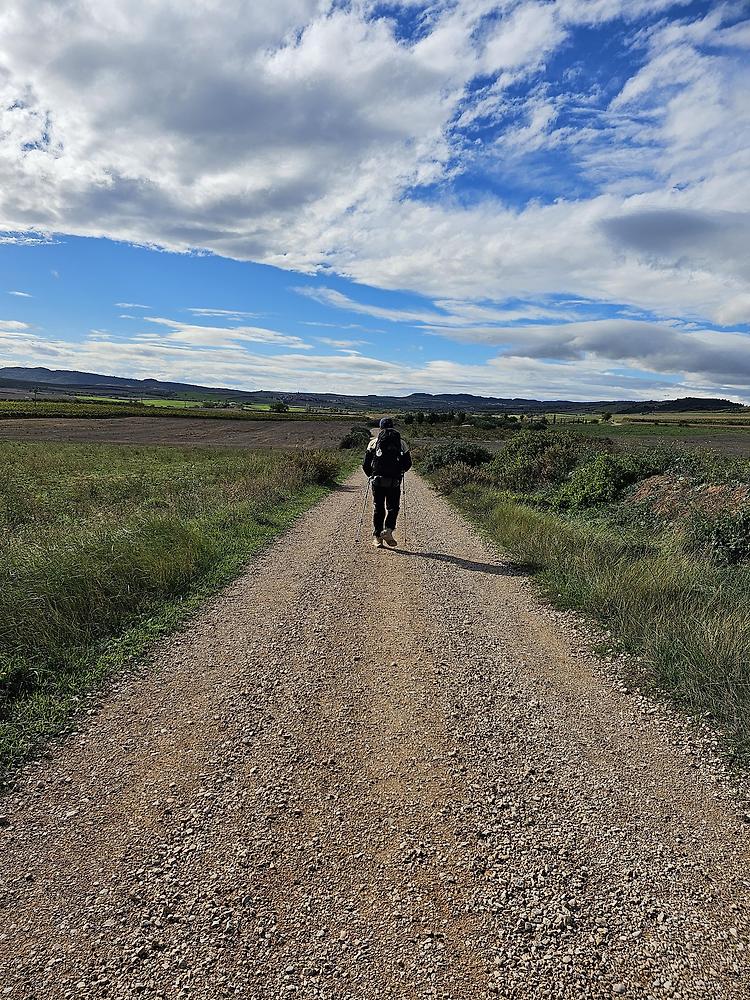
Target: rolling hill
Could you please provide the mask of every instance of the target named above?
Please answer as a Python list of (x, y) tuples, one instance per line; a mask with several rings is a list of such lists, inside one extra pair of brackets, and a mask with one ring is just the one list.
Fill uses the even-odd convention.
[(497, 397), (476, 395), (468, 393), (437, 393), (414, 392), (403, 396), (367, 394), (362, 395), (316, 392), (250, 391), (152, 379), (141, 379), (70, 370), (53, 370), (42, 367), (0, 367), (0, 388), (44, 395), (65, 393), (112, 394), (133, 398), (164, 398), (175, 397), (263, 403), (279, 399), (302, 406), (371, 411), (384, 410), (403, 411), (456, 409), (469, 411), (554, 412), (598, 413), (604, 411), (615, 413), (643, 413), (663, 411), (696, 411), (715, 412), (744, 410), (741, 404), (725, 399), (691, 397), (662, 401), (611, 400), (607, 401), (545, 400), (521, 397)]

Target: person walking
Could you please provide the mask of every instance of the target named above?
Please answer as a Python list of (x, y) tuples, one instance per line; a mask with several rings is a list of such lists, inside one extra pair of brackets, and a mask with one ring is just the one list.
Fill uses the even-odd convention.
[(389, 417), (384, 417), (379, 421), (379, 434), (369, 442), (362, 465), (363, 470), (370, 480), (373, 498), (373, 546), (382, 549), (384, 542), (391, 546), (396, 546), (397, 542), (393, 535), (400, 508), (402, 476), (413, 466), (408, 446), (394, 427), (394, 420)]

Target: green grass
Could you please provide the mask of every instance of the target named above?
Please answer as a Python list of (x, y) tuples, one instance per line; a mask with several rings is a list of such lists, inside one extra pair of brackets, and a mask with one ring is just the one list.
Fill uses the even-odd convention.
[(652, 439), (656, 436), (669, 440), (678, 440), (682, 438), (715, 438), (724, 436), (728, 438), (750, 440), (750, 426), (735, 422), (714, 425), (704, 422), (691, 425), (682, 425), (677, 422), (661, 422), (657, 423), (639, 420), (620, 423), (579, 424), (573, 423), (556, 424), (556, 429), (563, 429), (568, 432), (584, 436), (620, 438), (647, 437)]
[(102, 402), (90, 402), (16, 401), (0, 400), (0, 419), (67, 418), (120, 418), (136, 416), (163, 417), (196, 417), (204, 419), (261, 420), (322, 420), (341, 419), (341, 415), (317, 412), (296, 411), (278, 414), (267, 411), (239, 408), (211, 408), (198, 405), (187, 405), (180, 407), (169, 405), (143, 405), (138, 403), (110, 401)]
[(293, 518), (323, 495), (328, 482), (342, 470), (342, 455), (335, 452), (285, 452), (0, 443), (0, 463), (5, 471), (0, 487), (0, 773), (22, 761), (45, 737), (59, 730), (80, 697), (132, 656), (142, 652), (154, 637), (182, 620), (203, 598), (237, 573), (250, 556), (287, 526)]
[(116, 397), (76, 394), (76, 400), (84, 402), (124, 404), (135, 406), (146, 406), (177, 409), (196, 409), (202, 405), (195, 400), (189, 399)]

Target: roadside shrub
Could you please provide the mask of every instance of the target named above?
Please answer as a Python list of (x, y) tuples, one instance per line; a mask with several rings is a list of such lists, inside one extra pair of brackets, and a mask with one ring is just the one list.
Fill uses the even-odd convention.
[(721, 515), (714, 521), (709, 538), (709, 553), (715, 562), (725, 565), (732, 565), (750, 560), (750, 506), (746, 506), (735, 512), (728, 512)]
[(525, 429), (513, 436), (494, 460), (488, 472), (493, 482), (503, 488), (524, 492), (544, 484), (557, 484), (565, 481), (578, 463), (590, 453), (590, 444), (568, 433), (550, 433)]
[(365, 449), (370, 439), (370, 431), (367, 425), (363, 424), (352, 425), (349, 432), (340, 440), (339, 449)]
[(458, 462), (452, 465), (446, 466), (435, 473), (433, 480), (438, 490), (445, 493), (450, 493), (465, 486), (472, 484), (488, 485), (488, 478), (485, 471), (486, 465), (472, 466), (464, 462)]
[(562, 507), (584, 508), (613, 502), (625, 487), (641, 479), (654, 474), (658, 469), (653, 460), (648, 456), (620, 453), (600, 452), (573, 470), (569, 480), (561, 489), (559, 500)]
[(433, 446), (424, 451), (421, 461), (422, 468), (428, 473), (434, 472), (447, 466), (455, 465), (460, 463), (470, 467), (475, 467), (491, 461), (492, 456), (488, 451), (480, 446), (467, 441), (449, 440)]

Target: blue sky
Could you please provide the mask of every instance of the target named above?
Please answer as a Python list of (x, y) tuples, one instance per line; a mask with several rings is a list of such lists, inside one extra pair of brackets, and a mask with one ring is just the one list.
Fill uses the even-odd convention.
[(250, 25), (239, 0), (197, 2), (186, 11), (161, 0), (132, 0), (126, 11), (112, 0), (71, 0), (64, 10), (39, 0), (8, 0), (0, 13), (0, 365), (38, 365), (252, 388), (354, 392), (460, 391), (553, 398), (635, 398), (718, 394), (750, 401), (750, 266), (748, 260), (750, 165), (750, 22), (745, 4), (659, 0), (448, 0), (384, 3), (289, 0), (261, 3)]

